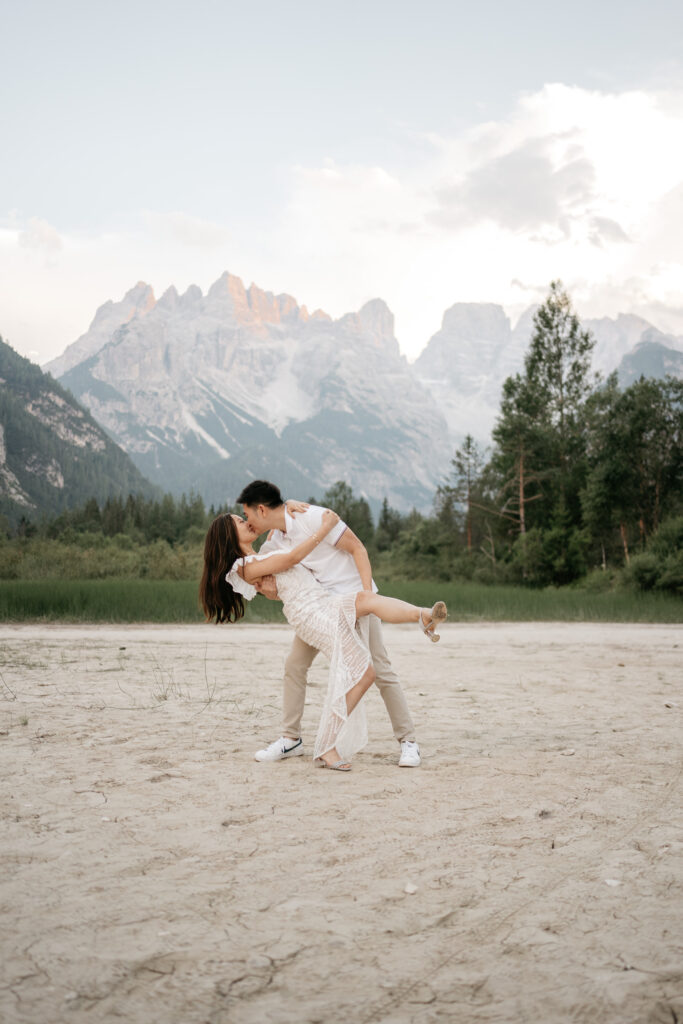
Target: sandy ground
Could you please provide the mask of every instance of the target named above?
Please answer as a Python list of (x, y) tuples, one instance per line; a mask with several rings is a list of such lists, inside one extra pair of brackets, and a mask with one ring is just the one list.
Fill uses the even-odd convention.
[[(526, 624), (446, 626), (441, 645), (429, 645), (412, 627), (386, 627), (387, 643), (416, 719), (424, 757), (421, 769), (400, 769), (383, 702), (374, 688), (368, 696), (370, 743), (347, 776), (314, 768), (307, 756), (267, 766), (252, 760), (253, 751), (279, 735), (280, 672), (291, 635), (287, 627), (0, 627), (0, 749), (2, 761), (0, 1016), (3, 1022), (124, 1021), (128, 1024), (304, 1024), (308, 1022), (591, 1022), (670, 1024), (683, 1021), (683, 631), (680, 627)], [(305, 726), (310, 749), (327, 678), (321, 658), (312, 672)]]

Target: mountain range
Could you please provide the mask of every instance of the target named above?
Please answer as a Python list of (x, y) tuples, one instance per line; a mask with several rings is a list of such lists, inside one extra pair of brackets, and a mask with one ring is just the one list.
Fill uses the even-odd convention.
[[(210, 503), (233, 499), (247, 479), (261, 476), (277, 480), (288, 495), (320, 496), (327, 487), (343, 478), (376, 509), (385, 496), (396, 509), (430, 507), (436, 486), (447, 474), (452, 451), (468, 431), (486, 445), (498, 408), (503, 379), (521, 369), (533, 327), (533, 306), (513, 326), (500, 305), (458, 302), (445, 312), (442, 325), (412, 366), (400, 353), (391, 312), (380, 298), (335, 320), (319, 309), (311, 313), (291, 296), (263, 291), (226, 272), (204, 293), (194, 284), (182, 296), (171, 286), (157, 302), (150, 286), (140, 282), (119, 301), (100, 306), (88, 331), (46, 367), (90, 412), (150, 480), (174, 494), (195, 489)], [(624, 383), (638, 374), (683, 373), (683, 339), (663, 334), (639, 316), (622, 315), (582, 322), (595, 336), (594, 366), (605, 374), (617, 369)]]
[(335, 321), (321, 311), (310, 312), (291, 297), (244, 287), (240, 279), (225, 272), (204, 295), (195, 285), (181, 295), (172, 287), (155, 303), (150, 288), (140, 283), (118, 304), (109, 303), (98, 311), (89, 331), (47, 367), (88, 409), (149, 479), (174, 492), (196, 490), (210, 503), (234, 498), (248, 478), (267, 477), (278, 481), (287, 494), (317, 495), (342, 478), (377, 507), (385, 496), (398, 508), (429, 505), (450, 451), (447, 425), (429, 393), (416, 379), (395, 341), (393, 315), (379, 298)]

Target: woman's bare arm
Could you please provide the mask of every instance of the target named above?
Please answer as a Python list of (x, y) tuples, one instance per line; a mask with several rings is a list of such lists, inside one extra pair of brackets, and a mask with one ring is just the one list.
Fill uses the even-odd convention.
[(288, 551), (275, 553), (261, 560), (252, 561), (245, 564), (240, 573), (246, 581), (252, 583), (260, 577), (285, 571), (298, 563), (309, 554), (339, 522), (337, 514), (330, 510), (324, 510), (321, 527), (308, 539)]

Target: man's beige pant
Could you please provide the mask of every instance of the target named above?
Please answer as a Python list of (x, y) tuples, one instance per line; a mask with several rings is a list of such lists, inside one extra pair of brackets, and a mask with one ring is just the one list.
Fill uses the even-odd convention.
[[(372, 614), (369, 618), (369, 648), (376, 674), (376, 682), (386, 706), (392, 725), (395, 737), (399, 741), (415, 739), (414, 725), (397, 675), (392, 667), (383, 642), (380, 620)], [(308, 670), (319, 651), (305, 642), (296, 635), (285, 664), (283, 703), (283, 721), (282, 736), (298, 739), (301, 735), (301, 724), (304, 708)]]

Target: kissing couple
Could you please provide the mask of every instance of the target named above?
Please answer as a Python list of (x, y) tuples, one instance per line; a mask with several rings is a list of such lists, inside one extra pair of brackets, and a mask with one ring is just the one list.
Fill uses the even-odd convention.
[[(426, 609), (377, 593), (366, 548), (334, 511), (306, 503), (284, 501), (277, 486), (266, 481), (254, 481), (244, 488), (238, 499), (244, 510), (244, 518), (228, 513), (218, 516), (209, 527), (205, 542), (200, 598), (208, 622), (236, 622), (244, 616), (244, 599), (251, 600), (257, 592), (282, 601), (284, 616), (297, 633), (285, 666), (283, 736), (255, 755), (258, 761), (274, 761), (303, 753), (301, 727), (308, 669), (320, 650), (330, 662), (328, 688), (314, 747), (315, 765), (340, 771), (351, 770), (350, 758), (367, 743), (367, 729), (362, 698), (374, 681), (379, 687), (401, 748), (399, 766), (419, 766), (420, 755), (407, 702), (383, 644), (380, 622), (418, 624), (423, 634), (433, 643), (440, 639), (435, 628), (448, 617), (442, 600)], [(257, 554), (252, 543), (265, 532), (270, 535)]]

